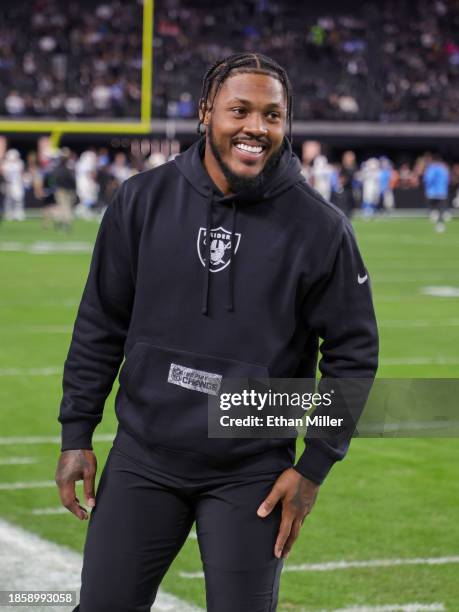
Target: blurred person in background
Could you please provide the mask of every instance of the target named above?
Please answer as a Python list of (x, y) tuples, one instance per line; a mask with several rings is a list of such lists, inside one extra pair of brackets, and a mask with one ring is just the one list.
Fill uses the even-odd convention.
[(355, 205), (354, 185), (355, 179), (355, 175), (357, 170), (356, 159), (354, 151), (348, 150), (343, 153), (341, 165), (338, 171), (337, 182), (337, 186), (334, 194), (332, 200), (344, 213), (350, 219)]
[(322, 197), (330, 202), (332, 190), (333, 168), (328, 162), (327, 156), (319, 155), (314, 160), (311, 171), (311, 184), (315, 190), (319, 192)]
[(306, 180), (311, 184), (312, 166), (314, 159), (320, 155), (322, 148), (320, 142), (316, 141), (307, 140), (302, 143), (302, 173)]
[(430, 217), (435, 226), (437, 232), (443, 232), (445, 229), (445, 216), (448, 206), (449, 184), (449, 171), (448, 167), (444, 162), (440, 154), (437, 153), (432, 155), (431, 159), (427, 162), (423, 176), (423, 180), (425, 195), (430, 208)]
[(361, 165), (360, 178), (362, 185), (362, 207), (364, 218), (368, 219), (374, 215), (380, 200), (381, 194), (381, 174), (379, 162), (377, 158), (370, 158)]
[(24, 174), (25, 201), (25, 207), (36, 207), (42, 205), (44, 196), (43, 176), (43, 172), (38, 162), (38, 157), (35, 151), (30, 151), (27, 155), (26, 162), (26, 166)]
[(97, 173), (97, 154), (93, 151), (89, 150), (83, 152), (76, 164), (76, 189), (79, 200), (80, 201), (75, 210), (75, 214), (79, 217), (88, 220), (94, 218), (93, 210), (98, 198), (99, 187), (96, 181)]
[(99, 151), (97, 161), (97, 166), (96, 181), (98, 185), (98, 194), (97, 207), (103, 212), (108, 205), (118, 185), (118, 184), (112, 173), (111, 168), (110, 157), (107, 149), (104, 148)]
[(393, 210), (395, 203), (393, 190), (396, 178), (393, 173), (393, 167), (391, 162), (387, 157), (383, 156), (380, 159), (380, 170), (381, 194), (382, 198), (381, 203), (383, 212), (389, 213)]
[(451, 181), (452, 201), (452, 205), (454, 209), (459, 209), (459, 163), (453, 163), (451, 170)]
[(24, 163), (21, 158), (18, 150), (10, 148), (7, 152), (0, 168), (4, 181), (3, 185), (4, 193), (4, 216), (5, 220), (23, 221), (25, 219), (24, 204), (24, 197), (25, 193), (24, 184)]
[(149, 169), (155, 168), (160, 166), (166, 162), (166, 159), (163, 153), (159, 152), (153, 152), (149, 157), (146, 162), (146, 166), (148, 170)]
[(0, 170), (0, 221), (2, 221), (4, 217), (4, 186), (5, 182), (2, 174)]
[(111, 174), (116, 181), (118, 187), (126, 180), (136, 173), (130, 166), (128, 163), (127, 155), (123, 152), (118, 152), (116, 154), (110, 170)]
[(394, 188), (403, 189), (413, 189), (419, 186), (419, 179), (417, 175), (413, 171), (408, 161), (403, 161), (400, 166), (398, 170), (394, 168), (393, 176), (393, 180)]
[(56, 229), (61, 229), (70, 232), (73, 220), (73, 209), (76, 199), (76, 183), (74, 170), (70, 165), (71, 153), (68, 148), (64, 148), (57, 154), (57, 162), (51, 173), (50, 179), (54, 187), (54, 196), (56, 204), (45, 208), (43, 214), (45, 224), (51, 221)]

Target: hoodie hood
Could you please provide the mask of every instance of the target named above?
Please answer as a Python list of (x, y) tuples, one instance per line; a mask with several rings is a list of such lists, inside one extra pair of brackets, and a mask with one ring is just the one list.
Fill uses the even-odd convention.
[(236, 221), (238, 209), (275, 197), (286, 191), (298, 182), (304, 181), (299, 160), (293, 152), (289, 140), (285, 137), (283, 144), (284, 149), (279, 161), (265, 181), (255, 188), (244, 190), (234, 194), (224, 195), (213, 182), (203, 164), (205, 145), (205, 135), (186, 151), (175, 158), (174, 162), (178, 169), (197, 192), (202, 196), (204, 201), (203, 212), (206, 230), (205, 248), (206, 249), (204, 275), (202, 289), (202, 304), (201, 311), (203, 315), (208, 315), (210, 279), (210, 263), (211, 241), (206, 238), (210, 235), (212, 224), (212, 205), (219, 205), (228, 206), (232, 208), (230, 251), (228, 270), (228, 294), (227, 311), (234, 312), (234, 296), (233, 287), (234, 269), (232, 264), (234, 249), (234, 238), (236, 231)]

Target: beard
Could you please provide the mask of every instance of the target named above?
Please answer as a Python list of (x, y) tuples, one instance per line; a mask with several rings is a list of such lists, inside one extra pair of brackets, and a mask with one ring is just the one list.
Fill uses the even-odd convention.
[(255, 176), (249, 177), (235, 173), (229, 167), (222, 159), (218, 146), (215, 140), (212, 128), (212, 121), (207, 127), (207, 131), (209, 142), (212, 152), (220, 167), (227, 181), (229, 188), (232, 193), (237, 193), (243, 191), (259, 191), (264, 185), (273, 172), (279, 161), (284, 151), (284, 140), (276, 151), (269, 157), (261, 171)]

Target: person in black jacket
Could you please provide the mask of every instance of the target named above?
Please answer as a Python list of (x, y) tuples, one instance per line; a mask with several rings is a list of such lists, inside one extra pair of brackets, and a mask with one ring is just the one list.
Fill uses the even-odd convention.
[(55, 227), (70, 232), (73, 221), (73, 207), (76, 201), (76, 189), (75, 172), (70, 166), (70, 149), (64, 148), (60, 151), (56, 165), (52, 171), (50, 177), (54, 190), (55, 205), (44, 208), (43, 215), (45, 224), (51, 220)]
[[(373, 379), (377, 368), (378, 338), (368, 273), (358, 250), (351, 225), (343, 214), (306, 184), (291, 142), (292, 90), (286, 72), (272, 59), (257, 53), (235, 54), (213, 65), (205, 75), (199, 107), (199, 140), (173, 161), (124, 181), (102, 219), (65, 366), (59, 420), (62, 425), (62, 448), (55, 476), (63, 505), (83, 521), (89, 514), (75, 495), (75, 481), (83, 479), (85, 500), (92, 509), (85, 546), (79, 611), (149, 611), (162, 579), (195, 523), (206, 583), (207, 609), (211, 612), (264, 612), (276, 610), (281, 569), (331, 467), (346, 454), (353, 428), (344, 435), (306, 436), (305, 449), (295, 464), (295, 438), (217, 438), (208, 434), (208, 399), (217, 395), (224, 381), (235, 378), (315, 378), (320, 338), (322, 390), (328, 379)], [(124, 356), (115, 403), (119, 427), (95, 496), (96, 461), (91, 439)]]

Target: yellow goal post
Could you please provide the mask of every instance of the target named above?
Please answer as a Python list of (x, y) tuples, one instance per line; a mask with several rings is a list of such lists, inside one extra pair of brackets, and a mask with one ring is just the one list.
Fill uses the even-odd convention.
[(142, 58), (141, 81), (141, 98), (140, 121), (82, 121), (74, 120), (70, 121), (62, 120), (0, 120), (0, 133), (24, 132), (33, 133), (50, 133), (53, 146), (58, 147), (61, 136), (67, 133), (91, 134), (89, 133), (100, 134), (108, 133), (119, 134), (148, 134), (151, 129), (151, 110), (153, 66), (153, 38), (154, 0), (143, 0), (142, 27)]

